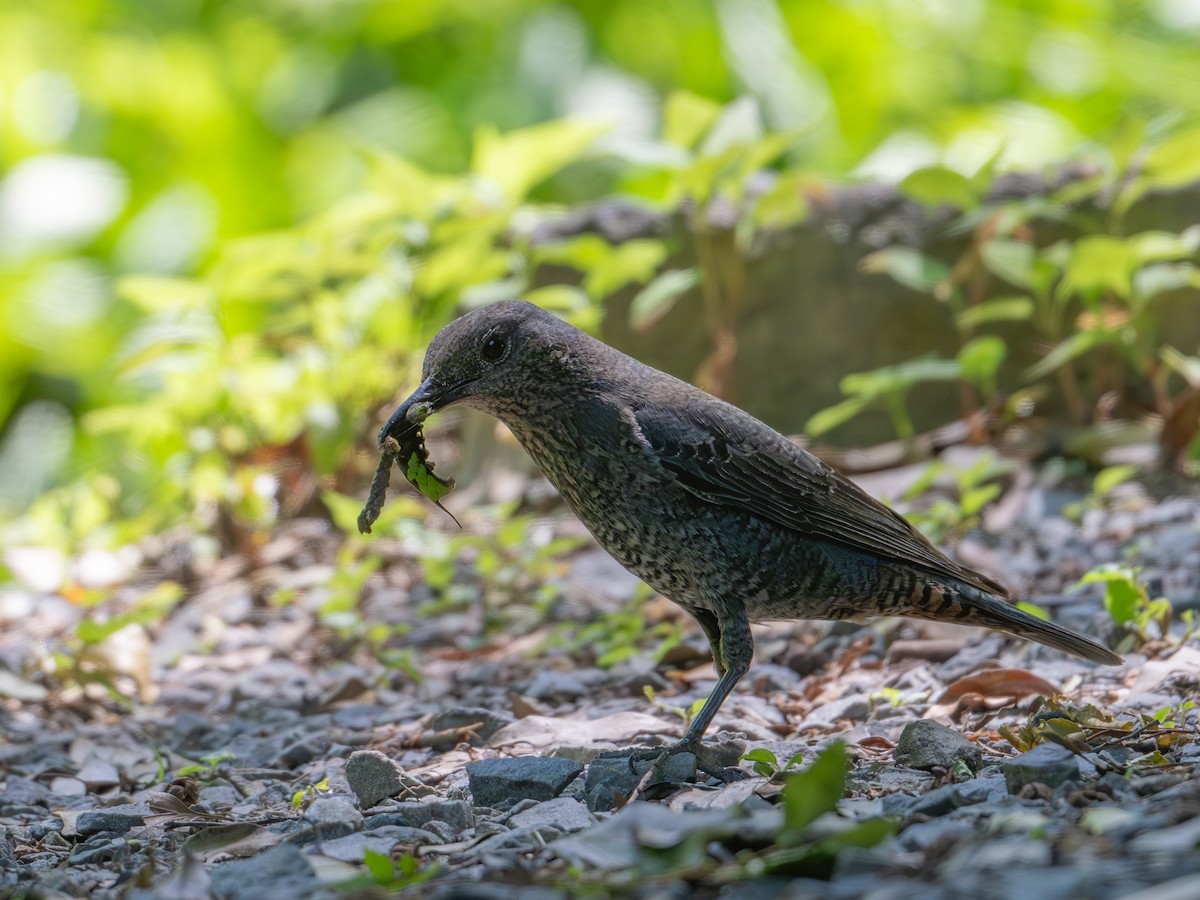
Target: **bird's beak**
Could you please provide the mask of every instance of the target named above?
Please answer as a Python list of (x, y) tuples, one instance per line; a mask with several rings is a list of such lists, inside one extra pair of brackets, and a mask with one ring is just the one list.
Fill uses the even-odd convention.
[(434, 384), (433, 379), (428, 378), (405, 400), (393, 412), (379, 433), (378, 441), (381, 448), (388, 435), (399, 439), (400, 433), (414, 426), (415, 422), (410, 422), (408, 418), (409, 411), (419, 404), (426, 404), (430, 413), (435, 412), (451, 404), (468, 393), (467, 388), (470, 381), (448, 386)]

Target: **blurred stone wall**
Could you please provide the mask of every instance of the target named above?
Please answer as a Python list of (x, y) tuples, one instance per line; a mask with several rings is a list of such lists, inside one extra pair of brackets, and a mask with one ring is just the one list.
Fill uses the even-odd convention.
[[(895, 244), (916, 248), (945, 262), (954, 262), (966, 245), (966, 236), (950, 232), (951, 212), (932, 213), (888, 187), (866, 185), (834, 189), (812, 204), (810, 215), (800, 226), (762, 238), (748, 262), (745, 295), (736, 330), (738, 349), (731, 400), (786, 433), (801, 432), (810, 415), (843, 399), (838, 385), (843, 376), (932, 354), (951, 358), (960, 347), (949, 308), (932, 297), (901, 285), (888, 276), (862, 272), (860, 262), (869, 253)], [(648, 363), (692, 382), (710, 347), (699, 290), (692, 289), (649, 333), (635, 334), (628, 325), (629, 306), (638, 289), (629, 287), (610, 299), (602, 331), (605, 340)], [(682, 215), (661, 219), (618, 203), (580, 210), (541, 233), (542, 240), (591, 230), (615, 242), (652, 235), (668, 235), (680, 252), (668, 264), (673, 267), (692, 266)], [(1188, 191), (1148, 197), (1127, 216), (1127, 234), (1152, 229), (1177, 231), (1200, 222), (1200, 185)], [(1187, 355), (1200, 351), (1200, 290), (1181, 290), (1154, 300), (1168, 341)], [(913, 390), (909, 406), (918, 430), (936, 427), (960, 416), (959, 389), (955, 384), (929, 384)], [(988, 329), (1005, 337), (1010, 350), (1000, 384), (1011, 387), (1020, 383), (1020, 373), (1044, 354), (1045, 346), (1031, 326), (1021, 324)], [(863, 415), (828, 435), (832, 442), (847, 445), (869, 444), (895, 437), (890, 422), (882, 412)], [(998, 179), (992, 197), (1028, 197), (1052, 187), (1037, 176), (1007, 175)], [(1059, 237), (1055, 224), (1038, 225), (1038, 243), (1049, 244)], [(567, 269), (541, 272), (543, 282), (569, 281), (577, 277)], [(987, 296), (1018, 293), (995, 280), (987, 289)]]

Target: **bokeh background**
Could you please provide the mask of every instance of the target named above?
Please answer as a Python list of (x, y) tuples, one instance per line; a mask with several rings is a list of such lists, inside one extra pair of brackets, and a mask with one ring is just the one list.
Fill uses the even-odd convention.
[[(645, 342), (662, 310), (713, 271), (673, 261), (688, 241), (671, 234), (620, 242), (588, 233), (539, 239), (539, 229), (582, 204), (615, 200), (658, 215), (725, 202), (752, 225), (729, 246), (746, 248), (756, 231), (802, 223), (818, 186), (843, 183), (903, 184), (915, 172), (935, 173), (908, 193), (968, 208), (983, 201), (970, 179), (1013, 171), (1048, 174), (1085, 160), (1118, 185), (1139, 148), (1169, 145), (1150, 169), (1166, 187), (1194, 180), (1200, 95), (1200, 5), (1190, 0), (620, 0), (593, 3), (522, 0), (274, 0), (263, 2), (43, 0), (0, 5), (0, 506), (5, 542), (76, 552), (94, 542), (114, 546), (183, 520), (240, 534), (317, 506), (347, 522), (370, 466), (370, 439), (382, 408), (408, 386), (427, 339), (461, 308), (537, 288), (536, 299), (587, 327), (598, 328), (612, 294), (633, 289)], [(1168, 255), (1186, 284), (1196, 246), (1186, 237)], [(767, 188), (751, 188), (756, 172), (773, 173)], [(578, 273), (569, 285), (549, 276), (564, 269)], [(913, 262), (881, 260), (887, 271)]]

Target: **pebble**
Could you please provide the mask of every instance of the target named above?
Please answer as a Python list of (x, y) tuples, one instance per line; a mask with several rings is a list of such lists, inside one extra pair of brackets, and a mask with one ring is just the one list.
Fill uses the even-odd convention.
[(310, 804), (303, 817), (311, 827), (302, 829), (289, 835), (288, 840), (295, 843), (306, 844), (315, 841), (322, 842), (335, 839), (358, 831), (362, 828), (364, 821), (363, 815), (347, 797), (319, 797)]
[(211, 871), (211, 888), (214, 896), (223, 900), (265, 900), (269, 898), (293, 898), (311, 897), (320, 885), (315, 873), (304, 852), (294, 845), (285, 843), (246, 859), (230, 861), (213, 867)]
[[(589, 763), (583, 790), (583, 796), (588, 808), (594, 812), (606, 811), (617, 808), (625, 803), (633, 793), (647, 772), (656, 764), (656, 759), (631, 762), (628, 756), (598, 757)], [(660, 767), (654, 784), (684, 784), (692, 781), (696, 773), (697, 759), (692, 753), (671, 754)]]
[(461, 800), (436, 800), (425, 802), (403, 802), (387, 808), (384, 812), (371, 816), (366, 820), (365, 827), (376, 828), (385, 825), (399, 825), (420, 828), (432, 822), (444, 823), (454, 830), (461, 832), (474, 827), (475, 823), (474, 811), (469, 803)]
[[(485, 708), (458, 706), (436, 713), (430, 721), (429, 728), (432, 732), (448, 731), (473, 726), (472, 732), (476, 737), (471, 743), (479, 744), (486, 741), (502, 728), (514, 722), (515, 718), (509, 714)], [(463, 740), (461, 736), (455, 735), (442, 740), (440, 749), (449, 749)], [(434, 749), (439, 749), (435, 741)]]
[(362, 750), (351, 754), (345, 765), (345, 776), (351, 789), (357, 797), (361, 808), (368, 809), (378, 804), (381, 800), (394, 796), (402, 791), (405, 785), (403, 768), (396, 762), (379, 751), (371, 750)]
[(310, 848), (314, 853), (349, 863), (357, 863), (362, 862), (366, 849), (384, 855), (389, 855), (393, 847), (399, 842), (399, 837), (382, 834), (355, 833), (331, 840), (324, 840)]
[(1053, 789), (1070, 780), (1077, 780), (1080, 775), (1079, 763), (1075, 754), (1060, 745), (1047, 743), (1040, 745), (1011, 759), (1005, 760), (1000, 763), (1009, 793), (1018, 794), (1025, 784), (1041, 783)]
[(509, 824), (516, 828), (527, 828), (540, 833), (550, 829), (560, 833), (576, 832), (595, 824), (596, 820), (585, 804), (571, 798), (559, 797), (539, 804), (514, 815), (509, 819)]
[(101, 832), (110, 832), (123, 833), (144, 823), (144, 818), (152, 814), (149, 808), (144, 802), (136, 804), (124, 804), (88, 811), (80, 814), (76, 820), (75, 830), (82, 838)]
[(970, 741), (957, 732), (935, 721), (922, 719), (909, 723), (902, 731), (892, 755), (898, 764), (913, 768), (926, 770), (940, 767), (949, 770), (962, 760), (972, 772), (978, 771), (982, 763), (982, 754), (978, 745)]
[(478, 760), (467, 764), (466, 769), (471, 793), (477, 806), (506, 809), (525, 799), (549, 800), (561, 793), (583, 770), (582, 764), (577, 761), (555, 757), (520, 757), (514, 758)]

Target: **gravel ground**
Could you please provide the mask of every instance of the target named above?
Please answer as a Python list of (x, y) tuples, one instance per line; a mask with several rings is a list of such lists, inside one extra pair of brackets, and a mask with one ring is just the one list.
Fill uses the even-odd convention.
[[(1099, 667), (1002, 636), (935, 623), (883, 620), (868, 625), (793, 623), (758, 627), (756, 664), (720, 713), (704, 754), (639, 763), (594, 757), (602, 750), (663, 742), (681, 734), (684, 710), (710, 690), (715, 678), (702, 637), (672, 604), (649, 595), (560, 514), (508, 522), (485, 510), (464, 515), (465, 537), (400, 524), (381, 540), (348, 539), (323, 521), (294, 521), (240, 553), (217, 555), (206, 537), (174, 533), (116, 553), (93, 551), (68, 562), (38, 549), (11, 549), (4, 562), (22, 581), (0, 590), (0, 895), (62, 897), (347, 897), (386, 889), (442, 897), (676, 896), (765, 897), (1194, 897), (1200, 865), (1200, 745), (1193, 702), (1200, 693), (1200, 641), (1189, 637), (1180, 612), (1200, 606), (1200, 489), (1193, 483), (1125, 484), (1098, 499), (1045, 471), (1018, 470), (957, 554), (1017, 587), (1062, 622), (1101, 636), (1127, 654), (1125, 667)], [(1167, 636), (1117, 629), (1102, 605), (1103, 583), (1070, 590), (1081, 575), (1103, 562), (1139, 565), (1151, 596), (1168, 596), (1177, 614)], [(913, 473), (898, 471), (865, 480), (869, 489), (894, 494)]]

